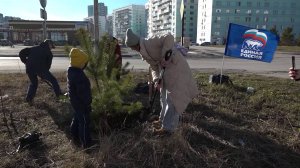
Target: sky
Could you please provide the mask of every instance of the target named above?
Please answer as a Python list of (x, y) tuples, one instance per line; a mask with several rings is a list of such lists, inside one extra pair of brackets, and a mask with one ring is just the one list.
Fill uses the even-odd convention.
[[(47, 12), (47, 20), (70, 21), (81, 21), (88, 16), (88, 5), (93, 5), (94, 0), (47, 0), (46, 10)], [(19, 17), (26, 20), (42, 20), (40, 17), (40, 8), (42, 8), (39, 0), (0, 0), (0, 12), (5, 16), (10, 16)], [(149, 0), (98, 0), (98, 3), (103, 2), (108, 8), (108, 14), (112, 14), (113, 10), (122, 7), (127, 6), (133, 4), (140, 5), (144, 5)]]

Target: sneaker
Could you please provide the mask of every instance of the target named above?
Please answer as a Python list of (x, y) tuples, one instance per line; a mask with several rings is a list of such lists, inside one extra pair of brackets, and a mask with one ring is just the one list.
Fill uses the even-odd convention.
[(161, 128), (162, 126), (162, 122), (159, 120), (154, 121), (152, 122), (152, 126), (157, 129)]

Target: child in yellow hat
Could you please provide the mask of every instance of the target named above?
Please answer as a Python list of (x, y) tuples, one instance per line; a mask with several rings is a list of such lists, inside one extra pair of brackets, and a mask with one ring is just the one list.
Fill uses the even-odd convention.
[(71, 104), (74, 110), (73, 118), (71, 125), (71, 133), (74, 143), (78, 144), (79, 143), (85, 148), (89, 147), (91, 142), (89, 125), (90, 121), (91, 103), (92, 102), (91, 89), (90, 81), (89, 80), (83, 71), (86, 66), (88, 62), (88, 56), (81, 50), (77, 48), (72, 48), (69, 54), (70, 60), (70, 65), (68, 69), (67, 75), (68, 83), (68, 91)]

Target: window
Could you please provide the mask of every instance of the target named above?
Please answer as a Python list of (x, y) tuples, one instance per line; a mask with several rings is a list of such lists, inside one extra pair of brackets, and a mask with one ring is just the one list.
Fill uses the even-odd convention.
[(214, 32), (215, 35), (220, 35), (220, 32)]
[(216, 1), (216, 6), (218, 7), (222, 6), (222, 5), (221, 1)]
[(245, 20), (247, 22), (251, 22), (251, 17), (246, 17)]
[(230, 13), (230, 10), (228, 9), (227, 8), (226, 13)]
[(221, 13), (221, 9), (216, 9), (216, 13)]
[(251, 10), (246, 10), (248, 11), (245, 13), (250, 14), (253, 12)]
[(260, 2), (257, 2), (257, 7), (260, 7)]
[(221, 17), (217, 17), (218, 22), (220, 19), (221, 21)]
[(270, 5), (270, 3), (269, 2), (265, 2), (264, 5), (264, 7), (269, 7)]
[(256, 10), (256, 14), (258, 14), (260, 11), (261, 10)]
[(194, 6), (192, 5), (191, 4), (190, 9), (194, 9)]
[(235, 12), (236, 14), (241, 12), (240, 11), (239, 9), (235, 9)]
[(195, 13), (192, 11), (191, 10), (190, 15), (193, 15)]
[(269, 12), (270, 11), (266, 10), (265, 9), (264, 14), (269, 14)]
[(264, 22), (268, 22), (268, 17), (265, 17), (264, 20)]
[(249, 2), (247, 2), (247, 7), (252, 7), (252, 2), (247, 1)]
[(240, 7), (241, 6), (241, 2), (239, 1), (240, 2), (236, 2), (236, 5)]
[(262, 25), (262, 28), (265, 29), (266, 29), (266, 25)]
[(295, 19), (293, 18), (291, 18), (291, 22), (294, 23), (295, 21)]

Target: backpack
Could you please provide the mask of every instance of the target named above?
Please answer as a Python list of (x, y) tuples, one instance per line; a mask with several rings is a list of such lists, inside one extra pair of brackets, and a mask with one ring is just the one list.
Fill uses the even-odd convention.
[(26, 48), (22, 49), (19, 53), (19, 57), (21, 61), (25, 64), (26, 64), (27, 60), (31, 50), (31, 48)]

